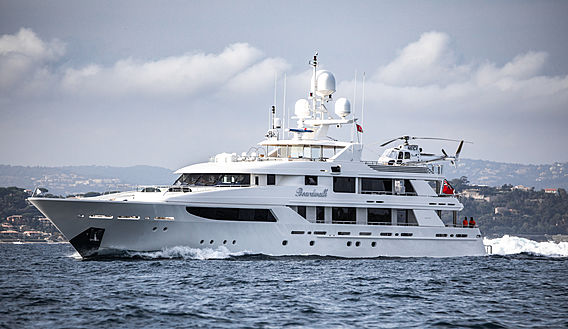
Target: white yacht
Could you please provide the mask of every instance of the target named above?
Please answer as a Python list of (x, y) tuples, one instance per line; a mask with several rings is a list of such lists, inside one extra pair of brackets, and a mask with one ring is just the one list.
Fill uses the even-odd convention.
[[(60, 199), (33, 197), (29, 200), (54, 224), (84, 258), (109, 254), (119, 251), (156, 251), (178, 246), (215, 249), (224, 248), (230, 252), (274, 255), (312, 255), (365, 258), (370, 257), (445, 257), (486, 255), (478, 227), (464, 227), (457, 223), (458, 213), (463, 207), (456, 195), (445, 190), (441, 164), (432, 162), (388, 163), (361, 160), (362, 144), (357, 141), (338, 141), (328, 137), (329, 128), (351, 129), (355, 137), (362, 130), (351, 113), (349, 100), (342, 98), (334, 101), (335, 79), (331, 72), (318, 70), (317, 55), (311, 62), (313, 69), (309, 98), (296, 101), (293, 119), (297, 120), (297, 127), (284, 129), (272, 109), (272, 125), (263, 141), (248, 154), (223, 153), (213, 157), (210, 162), (191, 165), (178, 170), (179, 177), (172, 186), (143, 188), (133, 191), (79, 199)], [(334, 114), (326, 109), (334, 102)]]

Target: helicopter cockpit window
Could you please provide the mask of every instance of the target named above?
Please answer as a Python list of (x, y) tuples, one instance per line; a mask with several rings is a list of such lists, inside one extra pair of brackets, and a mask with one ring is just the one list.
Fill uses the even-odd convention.
[(403, 159), (404, 152), (399, 152), (398, 155), (398, 159)]
[(405, 160), (406, 159), (410, 159), (410, 152), (405, 152), (404, 155)]

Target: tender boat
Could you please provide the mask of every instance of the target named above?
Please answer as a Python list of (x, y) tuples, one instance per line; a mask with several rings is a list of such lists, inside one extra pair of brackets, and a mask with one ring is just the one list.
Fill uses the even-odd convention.
[[(145, 187), (132, 191), (79, 199), (30, 198), (31, 202), (58, 228), (83, 258), (133, 251), (156, 251), (179, 246), (204, 249), (222, 249), (229, 252), (274, 255), (311, 255), (364, 258), (385, 256), (392, 257), (445, 257), (486, 255), (479, 227), (463, 227), (457, 223), (458, 213), (463, 207), (452, 190), (449, 194), (440, 163), (414, 163), (362, 161), (362, 144), (358, 141), (362, 129), (351, 113), (350, 102), (343, 97), (333, 101), (336, 80), (331, 72), (318, 70), (317, 55), (311, 62), (313, 70), (309, 98), (296, 101), (293, 119), (297, 120), (297, 127), (284, 129), (272, 108), (271, 126), (264, 141), (245, 154), (225, 153), (217, 155), (208, 162), (191, 165), (177, 170), (179, 177), (172, 186)], [(330, 128), (352, 129), (352, 141), (338, 141), (327, 136)], [(334, 101), (334, 114), (327, 110)]]

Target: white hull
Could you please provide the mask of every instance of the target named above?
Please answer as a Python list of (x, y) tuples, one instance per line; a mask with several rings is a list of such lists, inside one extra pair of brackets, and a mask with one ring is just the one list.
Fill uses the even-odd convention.
[[(284, 206), (270, 208), (281, 218), (289, 214), (289, 218), (275, 223), (257, 223), (233, 221), (220, 221), (204, 219), (188, 214), (183, 204), (130, 202), (120, 202), (50, 199), (32, 198), (31, 202), (43, 212), (70, 241), (90, 228), (105, 229), (97, 248), (87, 252), (79, 250), (83, 257), (118, 251), (156, 251), (178, 246), (215, 249), (222, 246), (235, 253), (242, 252), (277, 256), (290, 255), (312, 255), (363, 258), (386, 256), (391, 257), (448, 257), (485, 255), (485, 251), (478, 228), (358, 225), (346, 224), (321, 224), (307, 223), (297, 219), (296, 213)], [(117, 219), (118, 214), (111, 219), (92, 219), (87, 216), (79, 218), (78, 213), (130, 214), (135, 213), (143, 214), (139, 220), (125, 219)], [(175, 217), (174, 221), (152, 219), (158, 215), (164, 217)], [(436, 234), (447, 234), (447, 237), (436, 237)], [(349, 231), (349, 235), (339, 235)]]

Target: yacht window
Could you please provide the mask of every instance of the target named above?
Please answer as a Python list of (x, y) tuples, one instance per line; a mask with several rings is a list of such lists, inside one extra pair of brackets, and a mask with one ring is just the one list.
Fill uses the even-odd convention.
[(187, 212), (193, 215), (209, 219), (218, 220), (243, 221), (277, 222), (276, 219), (269, 209), (260, 209), (238, 208), (197, 207), (186, 207)]
[(290, 150), (290, 157), (295, 158), (299, 158), (303, 156), (303, 147), (301, 146), (292, 146)]
[(306, 206), (298, 206), (297, 209), (297, 213), (304, 218), (306, 218)]
[(205, 186), (246, 186), (250, 185), (250, 174), (182, 174), (176, 181), (173, 185)]
[(323, 158), (329, 158), (333, 157), (335, 153), (334, 148), (330, 147), (324, 147), (323, 150)]
[(289, 157), (288, 146), (282, 146), (278, 148), (278, 157), (285, 158)]
[(367, 211), (368, 225), (390, 225), (391, 223), (391, 209), (375, 208), (368, 208)]
[(316, 223), (324, 223), (325, 221), (325, 207), (316, 207)]
[(398, 159), (403, 159), (403, 154), (404, 156), (403, 152), (399, 152), (398, 155)]
[(305, 185), (318, 185), (318, 177), (316, 176), (305, 176)]
[(355, 178), (353, 177), (334, 177), (333, 180), (333, 188), (334, 192), (345, 193), (355, 193)]
[(314, 159), (318, 159), (322, 157), (321, 146), (314, 146), (316, 147), (312, 147), (311, 154), (312, 152), (311, 157)]
[(411, 180), (404, 180), (405, 193), (408, 194), (416, 194), (415, 190), (412, 185), (410, 181)]
[(398, 209), (397, 212), (397, 225), (406, 226), (417, 226), (418, 224), (413, 210), (409, 209)]
[(313, 157), (311, 155), (311, 147), (309, 146), (304, 146), (303, 151), (303, 157), (305, 158), (309, 158)]
[(333, 207), (332, 210), (332, 223), (339, 224), (355, 224), (356, 222), (356, 208), (352, 207)]
[(405, 160), (406, 159), (410, 159), (410, 152), (405, 152), (404, 155)]
[(267, 185), (275, 185), (275, 175), (273, 174), (268, 174), (267, 177)]
[(388, 179), (365, 178), (362, 178), (361, 183), (361, 189), (362, 193), (383, 192), (388, 193), (392, 193), (392, 180)]
[(255, 176), (255, 185), (259, 185), (259, 177), (257, 176)]

